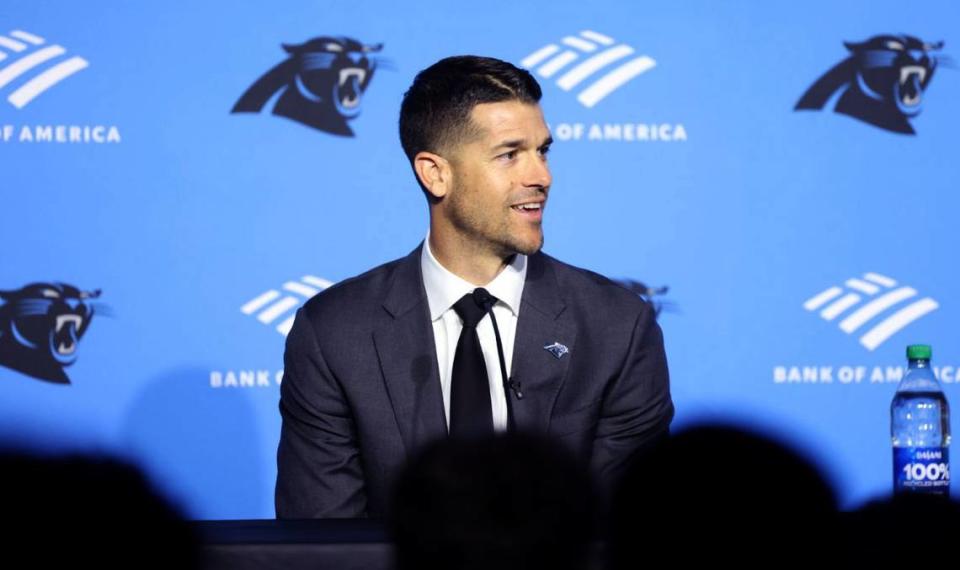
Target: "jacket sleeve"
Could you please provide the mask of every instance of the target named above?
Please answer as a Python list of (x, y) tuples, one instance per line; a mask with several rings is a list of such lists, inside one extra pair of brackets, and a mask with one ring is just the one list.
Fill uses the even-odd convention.
[(306, 308), (300, 308), (287, 338), (279, 408), (282, 419), (281, 432), (277, 455), (277, 476), (275, 494), (276, 515), (278, 519), (306, 518), (350, 518), (366, 516), (367, 503), (355, 423), (343, 387), (328, 366)]
[(606, 390), (597, 427), (591, 460), (591, 468), (601, 489), (610, 491), (617, 482), (634, 456), (639, 452), (667, 436), (674, 409), (670, 393), (668, 371), (661, 330), (655, 319), (654, 310), (647, 305), (635, 324), (627, 354), (617, 376)]

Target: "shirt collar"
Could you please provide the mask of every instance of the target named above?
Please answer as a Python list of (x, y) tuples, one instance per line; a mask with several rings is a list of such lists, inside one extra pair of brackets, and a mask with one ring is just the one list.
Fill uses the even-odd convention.
[[(464, 295), (473, 291), (477, 286), (472, 284), (449, 271), (435, 258), (430, 249), (428, 232), (421, 254), (421, 268), (432, 321), (437, 320)], [(527, 255), (516, 253), (510, 263), (490, 282), (484, 288), (515, 315), (518, 315), (527, 267)]]

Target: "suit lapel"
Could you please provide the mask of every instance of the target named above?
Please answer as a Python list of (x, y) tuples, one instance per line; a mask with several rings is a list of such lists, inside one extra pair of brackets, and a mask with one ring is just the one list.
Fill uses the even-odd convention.
[(421, 246), (401, 261), (396, 270), (382, 306), (390, 316), (390, 320), (374, 332), (374, 340), (387, 390), (400, 432), (407, 450), (413, 450), (432, 440), (446, 436), (447, 430), (433, 332), (420, 267)]
[(526, 277), (521, 300), (511, 370), (511, 378), (520, 385), (524, 398), (519, 400), (511, 393), (514, 422), (518, 430), (546, 431), (553, 406), (564, 380), (571, 357), (570, 353), (559, 358), (543, 347), (557, 342), (567, 347), (571, 353), (574, 349), (576, 331), (569, 314), (564, 312), (566, 305), (562, 297), (550, 259), (540, 252), (529, 257)]

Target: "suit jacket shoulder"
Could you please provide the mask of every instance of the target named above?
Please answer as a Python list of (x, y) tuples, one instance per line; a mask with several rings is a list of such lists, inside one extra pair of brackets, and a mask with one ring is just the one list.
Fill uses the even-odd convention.
[(361, 274), (336, 283), (313, 297), (305, 303), (302, 309), (304, 315), (313, 326), (315, 334), (319, 337), (323, 336), (325, 331), (340, 334), (348, 334), (359, 326), (367, 330), (387, 316), (383, 306), (388, 293), (395, 285), (399, 285), (413, 303), (425, 297), (422, 285), (418, 288), (415, 280), (410, 278), (419, 275), (419, 258), (420, 246), (408, 255), (373, 268)]
[(653, 306), (639, 295), (620, 284), (598, 273), (560, 261), (546, 254), (540, 253), (545, 266), (552, 268), (556, 277), (557, 285), (567, 305), (567, 309), (577, 312), (577, 317), (592, 322), (606, 323), (617, 322), (635, 323), (638, 319), (649, 318), (648, 313), (653, 312)]

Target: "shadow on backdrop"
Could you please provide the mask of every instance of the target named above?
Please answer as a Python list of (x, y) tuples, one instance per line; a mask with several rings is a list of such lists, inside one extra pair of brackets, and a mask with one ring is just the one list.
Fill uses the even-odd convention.
[(212, 389), (209, 384), (209, 371), (198, 368), (184, 368), (164, 374), (151, 381), (131, 403), (123, 428), (123, 440), (129, 451), (163, 489), (186, 505), (190, 517), (202, 512), (205, 519), (272, 518), (272, 481), (267, 482), (263, 467), (266, 461), (261, 448), (262, 432), (247, 389), (235, 388)]

